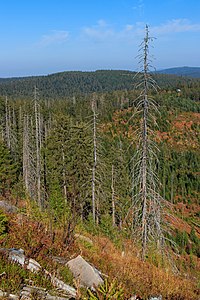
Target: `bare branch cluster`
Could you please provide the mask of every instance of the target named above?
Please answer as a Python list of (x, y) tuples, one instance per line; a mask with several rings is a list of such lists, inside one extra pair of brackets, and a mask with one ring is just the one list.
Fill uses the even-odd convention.
[(154, 100), (150, 95), (150, 91), (153, 90), (157, 92), (159, 88), (157, 84), (150, 74), (151, 62), (149, 58), (149, 43), (154, 39), (149, 36), (149, 30), (147, 25), (146, 27), (146, 34), (142, 44), (140, 45), (139, 54), (139, 64), (141, 67), (141, 71), (137, 73), (138, 82), (136, 88), (141, 90), (139, 97), (135, 101), (136, 110), (135, 114), (139, 119), (139, 125), (135, 133), (137, 136), (137, 149), (133, 162), (132, 198), (133, 202), (133, 234), (136, 240), (141, 242), (142, 246), (142, 258), (144, 261), (149, 244), (153, 242), (155, 244), (160, 247), (162, 244), (163, 237), (161, 225), (162, 221), (162, 199), (159, 193), (160, 185), (158, 177), (156, 173), (156, 169), (158, 162), (157, 154), (159, 150), (154, 141), (154, 133), (153, 129), (156, 124), (156, 115), (158, 112), (158, 108)]

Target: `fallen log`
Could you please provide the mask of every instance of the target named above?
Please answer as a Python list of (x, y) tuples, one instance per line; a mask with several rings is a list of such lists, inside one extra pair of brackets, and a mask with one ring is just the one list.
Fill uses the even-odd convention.
[(2, 292), (4, 291), (0, 290), (0, 297), (7, 298), (5, 299), (12, 300), (19, 300), (20, 299), (19, 296), (12, 294), (6, 293), (8, 292)]
[(45, 289), (40, 287), (32, 286), (26, 286), (28, 285), (24, 286), (20, 293), (20, 300), (31, 300), (37, 298), (35, 299), (48, 300), (67, 300), (72, 299), (71, 296), (63, 295), (53, 295), (46, 291), (48, 290)]
[(24, 255), (24, 250), (22, 249), (14, 249), (16, 248), (8, 249), (2, 248), (1, 247), (0, 252), (4, 253), (8, 255), (8, 259), (14, 262), (19, 264), (32, 272), (36, 272), (40, 271), (45, 273), (43, 274), (49, 276), (50, 279), (53, 286), (60, 289), (65, 292), (69, 295), (69, 299), (72, 298), (76, 298), (76, 290), (72, 287), (68, 285), (61, 280), (56, 277), (46, 270), (42, 268), (40, 264), (36, 261), (33, 259), (29, 258)]

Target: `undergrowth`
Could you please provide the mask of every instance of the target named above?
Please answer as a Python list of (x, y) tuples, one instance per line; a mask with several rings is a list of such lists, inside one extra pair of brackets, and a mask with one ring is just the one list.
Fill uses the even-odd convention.
[(49, 290), (53, 288), (50, 279), (45, 277), (42, 273), (43, 272), (33, 273), (29, 271), (17, 264), (12, 262), (9, 262), (7, 256), (6, 258), (5, 254), (0, 253), (0, 274), (2, 274), (0, 278), (0, 290), (1, 290), (8, 293), (19, 292), (21, 289), (23, 285), (31, 285), (43, 287)]
[[(106, 230), (107, 226), (106, 223), (102, 229), (94, 229), (98, 232), (92, 232), (92, 227), (91, 223), (87, 225), (90, 228), (78, 226), (76, 230), (90, 239), (92, 243), (79, 239), (73, 238), (73, 242), (66, 244), (63, 238), (63, 229), (59, 226), (54, 225), (53, 229), (49, 226), (47, 217), (43, 222), (29, 214), (29, 216), (23, 215), (6, 216), (8, 224), (5, 235), (0, 241), (0, 248), (22, 248), (27, 256), (36, 259), (42, 266), (62, 280), (67, 283), (73, 285), (74, 283), (72, 275), (66, 267), (54, 261), (54, 258), (58, 256), (68, 260), (75, 257), (80, 254), (89, 262), (97, 268), (109, 278), (109, 284), (97, 290), (96, 294), (85, 295), (85, 290), (81, 291), (79, 299), (112, 299), (106, 296), (116, 292), (120, 295), (113, 299), (129, 299), (131, 295), (139, 294), (144, 300), (153, 295), (162, 295), (163, 300), (199, 300), (199, 291), (196, 283), (198, 278), (192, 278), (188, 270), (187, 278), (182, 276), (173, 274), (170, 267), (167, 263), (163, 264), (160, 257), (153, 253), (149, 256), (148, 261), (144, 263), (137, 258), (138, 250), (131, 240), (119, 235), (116, 230), (111, 232)], [(7, 291), (19, 291), (22, 284), (31, 282), (35, 285), (51, 289), (51, 284), (48, 278), (44, 278), (40, 273), (34, 274), (16, 265), (7, 262), (1, 254), (0, 261), (0, 273), (7, 273), (1, 278), (0, 289)], [(188, 258), (195, 271), (198, 267), (198, 260), (190, 255)], [(184, 271), (186, 270), (183, 265), (179, 270)], [(185, 262), (188, 269), (188, 261)], [(111, 233), (112, 237), (108, 238)], [(181, 260), (180, 256), (177, 260)], [(165, 270), (162, 266), (165, 265)]]

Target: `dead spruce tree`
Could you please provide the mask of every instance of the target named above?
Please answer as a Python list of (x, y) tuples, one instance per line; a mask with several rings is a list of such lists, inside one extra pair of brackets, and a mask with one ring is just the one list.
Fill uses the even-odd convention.
[(37, 202), (40, 209), (42, 208), (41, 189), (41, 142), (41, 119), (40, 114), (39, 95), (38, 90), (36, 86), (34, 88), (34, 105), (35, 123), (35, 133), (36, 159), (36, 182), (37, 198)]
[(151, 244), (155, 247), (159, 249), (162, 245), (163, 238), (162, 227), (162, 199), (159, 193), (159, 181), (155, 171), (158, 164), (156, 153), (159, 151), (154, 141), (154, 135), (153, 130), (155, 126), (156, 114), (158, 110), (155, 101), (150, 95), (152, 90), (157, 91), (157, 85), (150, 74), (151, 62), (149, 58), (149, 44), (153, 38), (149, 37), (149, 30), (147, 25), (146, 27), (146, 34), (139, 50), (139, 62), (141, 71), (137, 73), (138, 82), (136, 87), (141, 90), (139, 97), (136, 100), (136, 111), (133, 117), (137, 118), (139, 125), (135, 133), (137, 137), (137, 149), (135, 157), (133, 159), (134, 162), (133, 171), (133, 234), (137, 241), (140, 241), (141, 247), (141, 254), (142, 260), (144, 260)]
[(107, 166), (105, 162), (105, 158), (104, 147), (100, 132), (98, 123), (99, 119), (98, 110), (98, 99), (96, 94), (93, 94), (92, 97), (91, 102), (92, 116), (91, 120), (88, 124), (92, 130), (92, 190), (91, 188), (92, 194), (92, 218), (94, 223), (99, 224), (100, 222), (102, 209), (105, 204), (106, 195), (107, 191), (106, 180), (106, 174), (108, 173)]
[(29, 122), (29, 117), (28, 115), (24, 115), (23, 130), (23, 179), (26, 192), (30, 195), (34, 194), (33, 193), (31, 186), (31, 178), (30, 180), (31, 174), (31, 160), (30, 141)]
[(11, 132), (11, 121), (10, 112), (10, 108), (8, 104), (8, 99), (6, 95), (5, 106), (5, 140), (8, 148), (11, 149), (11, 136), (10, 138)]
[(96, 101), (95, 96), (92, 101), (93, 122), (93, 159), (92, 176), (92, 210), (93, 220), (95, 223), (96, 219), (96, 176), (97, 158), (97, 145), (96, 128), (96, 120), (97, 116), (96, 111)]
[(23, 116), (23, 178), (26, 191), (30, 197), (36, 201), (41, 210), (43, 206), (44, 195), (42, 183), (42, 159), (41, 155), (42, 141), (42, 120), (40, 112), (40, 107), (38, 94), (38, 90), (35, 86), (34, 91), (33, 103), (31, 101), (31, 106), (27, 112), (27, 108), (24, 109)]

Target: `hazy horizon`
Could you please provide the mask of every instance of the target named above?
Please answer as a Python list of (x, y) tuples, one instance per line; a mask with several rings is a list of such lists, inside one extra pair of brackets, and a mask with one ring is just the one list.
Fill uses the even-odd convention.
[[(116, 69), (112, 68), (114, 69), (105, 69), (87, 70), (63, 70), (55, 72), (50, 73), (36, 74), (32, 75), (32, 74), (16, 76), (0, 77), (0, 79), (18, 78), (25, 78), (32, 77), (43, 76), (47, 76), (59, 73), (68, 72), (88, 72), (105, 71), (118, 71), (116, 70), (125, 71), (135, 72), (138, 70), (121, 69)], [(176, 66), (167, 68), (161, 69), (157, 69), (152, 71), (159, 71), (177, 68), (200, 68), (200, 67), (196, 66), (193, 67), (189, 66), (183, 66), (177, 67)]]
[(199, 15), (200, 3), (195, 0), (188, 1), (178, 0), (167, 0), (163, 2), (156, 0), (72, 0), (29, 0), (9, 0), (1, 2), (1, 16), (0, 20), (1, 28), (0, 71), (0, 78), (36, 76), (45, 75), (66, 71), (93, 71), (101, 69), (124, 70), (137, 70), (138, 66), (137, 56), (140, 43), (144, 37), (145, 29), (145, 24), (149, 24), (150, 36), (156, 37), (149, 52), (157, 59), (153, 60), (153, 64), (157, 70), (169, 68), (186, 66), (195, 67), (199, 64), (199, 40), (200, 26)]

